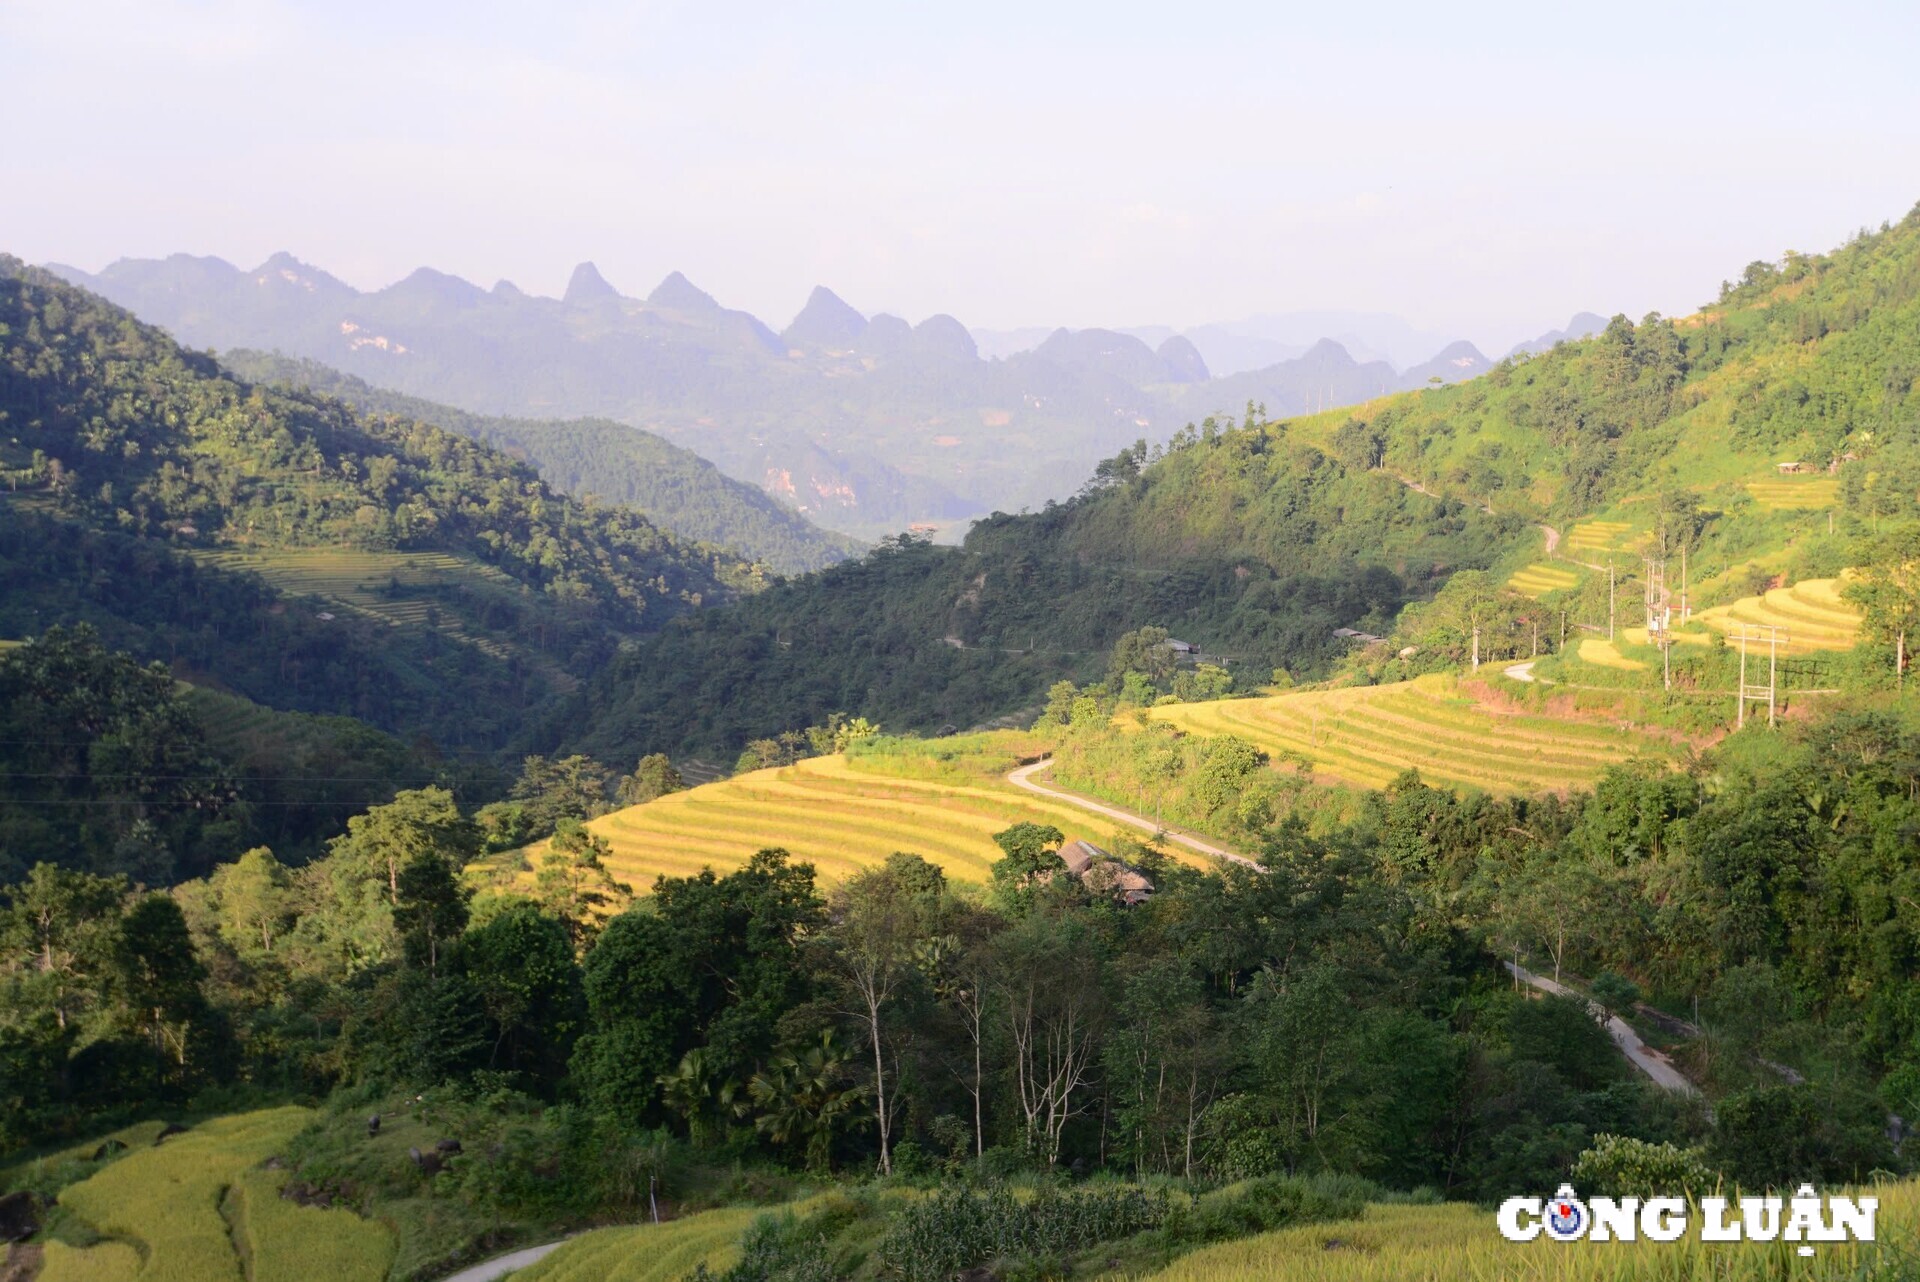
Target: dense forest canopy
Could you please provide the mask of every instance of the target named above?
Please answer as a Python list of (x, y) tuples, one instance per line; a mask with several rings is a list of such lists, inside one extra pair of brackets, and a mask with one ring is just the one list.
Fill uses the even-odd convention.
[[(463, 750), (500, 748), (522, 732), (529, 712), (601, 667), (623, 639), (761, 584), (762, 574), (733, 553), (677, 540), (627, 508), (584, 504), (554, 492), (529, 468), (486, 444), (408, 419), (361, 417), (324, 395), (247, 385), (95, 297), (8, 258), (0, 266), (0, 552), (10, 590), (0, 602), (0, 626), (17, 637), (63, 622), (92, 622), (109, 643), (272, 706), (359, 717), (393, 732)], [(345, 609), (323, 597), (285, 592), (260, 579), (297, 552), (332, 557), (376, 609)], [(400, 582), (409, 555), (433, 553), (447, 569), (432, 586)], [(430, 626), (389, 626), (404, 615)]]

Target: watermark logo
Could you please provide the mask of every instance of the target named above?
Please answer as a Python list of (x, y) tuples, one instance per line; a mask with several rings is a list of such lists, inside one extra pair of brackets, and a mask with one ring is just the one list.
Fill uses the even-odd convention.
[(1548, 1201), (1544, 1209), (1546, 1234), (1554, 1240), (1563, 1242), (1577, 1240), (1587, 1231), (1587, 1211), (1585, 1205), (1577, 1199), (1571, 1185), (1563, 1185), (1554, 1197)]
[(1583, 1202), (1570, 1184), (1563, 1184), (1552, 1198), (1518, 1197), (1505, 1200), (1496, 1214), (1499, 1233), (1510, 1242), (1523, 1243), (1544, 1236), (1555, 1242), (1676, 1241), (1692, 1230), (1703, 1242), (1780, 1241), (1799, 1243), (1799, 1255), (1814, 1255), (1815, 1243), (1874, 1242), (1878, 1198), (1817, 1195), (1811, 1185), (1802, 1184), (1790, 1200), (1776, 1196), (1740, 1197), (1736, 1202), (1721, 1196), (1702, 1197), (1696, 1206), (1683, 1196), (1608, 1198), (1599, 1195)]

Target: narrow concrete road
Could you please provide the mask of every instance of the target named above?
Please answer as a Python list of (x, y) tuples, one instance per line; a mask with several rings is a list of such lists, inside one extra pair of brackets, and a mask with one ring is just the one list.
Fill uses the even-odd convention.
[[(1016, 769), (1008, 774), (1007, 780), (1017, 787), (1049, 797), (1107, 817), (1149, 833), (1161, 831), (1161, 825), (1143, 816), (1068, 792), (1044, 786), (1034, 781), (1032, 775), (1051, 767), (1050, 757)], [(1265, 872), (1262, 865), (1246, 857), (1182, 833), (1167, 829), (1168, 840), (1194, 851)]]
[(1535, 660), (1529, 660), (1509, 665), (1503, 669), (1503, 674), (1510, 679), (1525, 683), (1533, 683), (1536, 679), (1533, 672)]
[(451, 1275), (441, 1282), (496, 1282), (515, 1271), (532, 1265), (565, 1244), (568, 1239), (562, 1240), (523, 1249), (488, 1260)]
[[(1667, 1058), (1645, 1044), (1634, 1029), (1619, 1017), (1608, 1015), (1604, 1024), (1619, 1049), (1633, 1065), (1658, 1085), (1668, 1090), (1688, 1095), (1699, 1095), (1699, 1088), (1676, 1069)], [(1503, 966), (1523, 982), (1541, 991), (1557, 995), (1579, 996), (1553, 980), (1533, 973), (1510, 962), (1502, 962)], [(1602, 1009), (1593, 1003), (1588, 1003), (1597, 1013)]]

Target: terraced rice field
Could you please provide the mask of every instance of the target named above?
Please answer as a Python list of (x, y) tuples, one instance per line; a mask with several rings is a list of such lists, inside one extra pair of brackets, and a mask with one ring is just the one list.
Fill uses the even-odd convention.
[(1837, 499), (1837, 477), (1821, 476), (1771, 478), (1746, 483), (1745, 488), (1760, 507), (1771, 510), (1800, 510), (1832, 507)]
[(716, 1275), (731, 1267), (738, 1256), (738, 1239), (760, 1210), (752, 1207), (715, 1210), (664, 1223), (602, 1229), (585, 1233), (527, 1268), (512, 1273), (513, 1282), (680, 1282), (703, 1264)]
[(284, 715), (243, 697), (201, 687), (188, 685), (177, 688), (199, 717), (212, 744), (225, 747), (249, 738), (277, 721), (285, 721)]
[(1798, 655), (1821, 651), (1851, 650), (1858, 642), (1861, 617), (1858, 611), (1839, 597), (1842, 579), (1810, 579), (1723, 606), (1697, 612), (1692, 622), (1724, 634), (1734, 633), (1744, 625), (1769, 625), (1785, 629), (1788, 638), (1780, 653)]
[(1567, 536), (1566, 543), (1569, 553), (1576, 556), (1629, 550), (1632, 527), (1627, 523), (1595, 520), (1580, 523), (1572, 527)]
[(1408, 768), (1417, 768), (1428, 782), (1508, 793), (1590, 785), (1606, 768), (1642, 757), (1669, 760), (1677, 753), (1672, 745), (1610, 726), (1500, 711), (1461, 695), (1452, 677), (1428, 676), (1404, 683), (1154, 708), (1150, 715), (1197, 734), (1234, 734), (1272, 753), (1290, 753), (1311, 761), (1316, 772), (1363, 788), (1383, 787)]
[(838, 755), (753, 772), (679, 792), (593, 820), (588, 827), (607, 839), (614, 851), (608, 867), (642, 893), (656, 876), (688, 876), (707, 866), (722, 874), (744, 865), (759, 850), (777, 846), (814, 865), (823, 882), (836, 883), (900, 850), (921, 855), (959, 881), (984, 882), (1001, 854), (991, 835), (1023, 820), (1056, 826), (1071, 836), (1105, 833), (1113, 822), (1066, 804), (989, 781), (964, 784), (905, 778), (863, 768)]
[(1509, 587), (1525, 595), (1536, 599), (1554, 591), (1568, 590), (1578, 585), (1579, 579), (1577, 573), (1562, 566), (1535, 562), (1512, 575), (1508, 581)]
[(255, 573), (289, 595), (321, 597), (397, 626), (431, 627), (503, 660), (510, 657), (510, 651), (495, 640), (466, 632), (453, 617), (426, 598), (390, 597), (384, 591), (395, 581), (403, 587), (421, 587), (483, 580), (517, 591), (515, 580), (495, 569), (439, 552), (388, 552), (320, 548), (253, 552), (238, 550), (195, 553), (198, 559), (224, 570)]
[[(215, 1119), (153, 1147), (136, 1148), (87, 1179), (64, 1190), (58, 1200), (67, 1213), (89, 1224), (103, 1240), (85, 1248), (49, 1241), (39, 1282), (291, 1282), (297, 1278), (324, 1277), (330, 1282), (383, 1282), (393, 1257), (393, 1238), (385, 1227), (343, 1211), (320, 1211), (281, 1202), (269, 1173), (257, 1169), (308, 1123), (309, 1110), (288, 1107)], [(236, 1242), (249, 1249), (252, 1267), (244, 1267)]]
[(1595, 638), (1585, 638), (1579, 641), (1577, 652), (1580, 661), (1598, 666), (1630, 671), (1645, 670), (1648, 665), (1640, 661), (1627, 658), (1620, 653), (1615, 643)]

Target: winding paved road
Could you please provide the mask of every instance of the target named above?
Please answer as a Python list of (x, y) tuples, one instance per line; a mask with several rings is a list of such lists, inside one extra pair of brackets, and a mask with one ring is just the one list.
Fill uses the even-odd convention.
[(441, 1282), (495, 1282), (517, 1270), (530, 1266), (566, 1243), (569, 1239), (562, 1240), (522, 1249), (478, 1264), (451, 1275)]
[[(1638, 1069), (1658, 1085), (1668, 1090), (1688, 1095), (1699, 1095), (1699, 1088), (1676, 1069), (1664, 1055), (1646, 1045), (1634, 1029), (1618, 1016), (1609, 1015), (1604, 1025), (1624, 1056)], [(1554, 980), (1533, 973), (1510, 962), (1502, 962), (1504, 966), (1520, 980), (1541, 991), (1562, 996), (1579, 996)], [(1589, 1002), (1590, 1007), (1599, 1012), (1597, 1004)]]
[(1169, 840), (1194, 851), (1264, 872), (1263, 866), (1246, 857), (1185, 834), (1169, 829), (1143, 816), (1071, 793), (1042, 785), (1033, 780), (1032, 775), (1051, 767), (1051, 758), (1044, 759), (1018, 768), (1008, 774), (1008, 781), (1018, 787), (1100, 814), (1149, 833), (1166, 831)]

